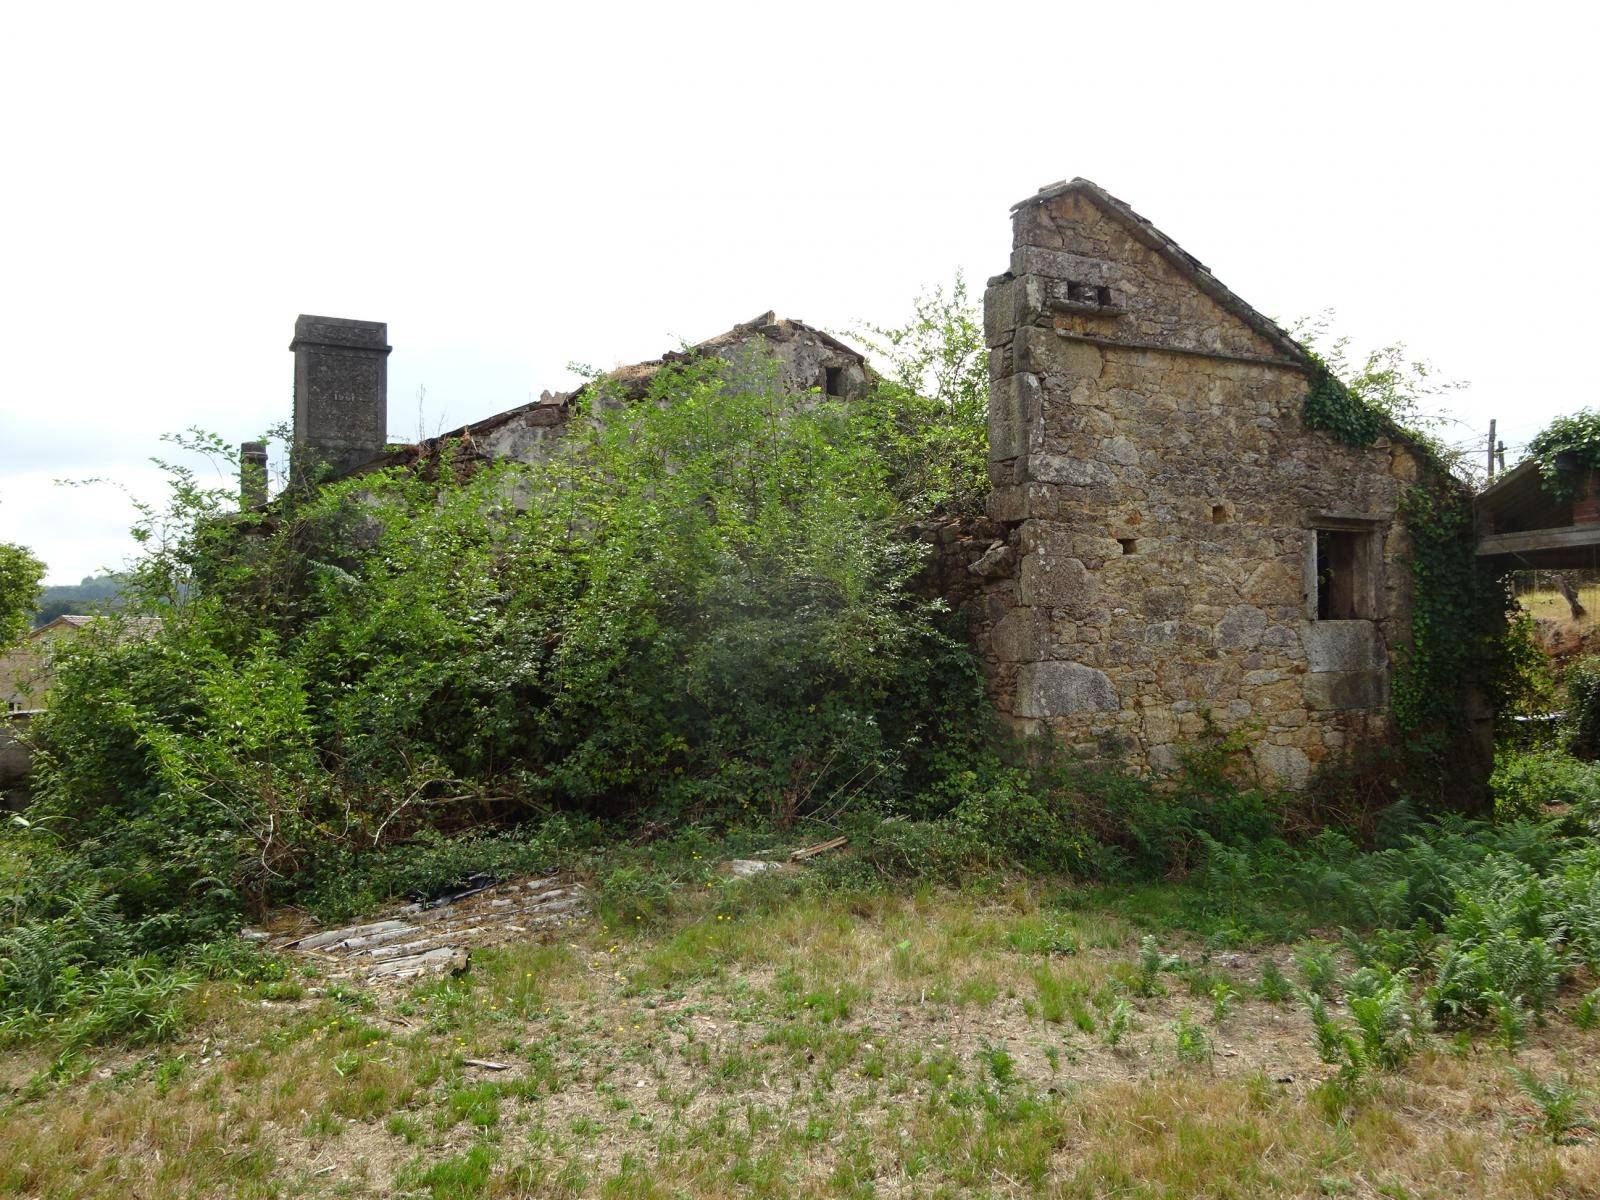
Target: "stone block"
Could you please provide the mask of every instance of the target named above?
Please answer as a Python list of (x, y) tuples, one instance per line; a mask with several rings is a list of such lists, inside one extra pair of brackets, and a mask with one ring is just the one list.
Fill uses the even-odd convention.
[(1120, 698), (1109, 678), (1102, 672), (1078, 663), (1064, 662), (1026, 663), (1019, 671), (1015, 712), (1024, 717), (1058, 717), (1086, 711), (1117, 711), (1120, 707)]
[(1146, 742), (1152, 746), (1174, 742), (1179, 736), (1179, 719), (1170, 708), (1158, 707), (1150, 707), (1143, 710), (1143, 732)]
[(1018, 329), (1032, 324), (1042, 314), (1045, 295), (1044, 281), (1032, 274), (1001, 278), (986, 289), (984, 299), (984, 328), (986, 344), (992, 347), (1009, 342)]
[[(1162, 620), (1181, 618), (1189, 609), (1192, 597), (1186, 588), (1175, 586), (1153, 586), (1146, 589), (1143, 597), (1145, 614), (1153, 619)], [(1187, 639), (1190, 635), (1186, 629), (1180, 629), (1180, 636)]]
[(1303, 679), (1305, 703), (1312, 710), (1322, 711), (1356, 709), (1378, 710), (1387, 706), (1387, 673), (1380, 670), (1308, 672)]
[(1088, 533), (1072, 525), (1057, 521), (1039, 519), (1024, 522), (1019, 530), (1018, 545), (1023, 554), (1038, 552), (1049, 555), (1086, 559), (1118, 557), (1123, 551), (1115, 538), (1107, 534)]
[(1241, 588), (1241, 597), (1252, 603), (1284, 603), (1297, 604), (1301, 602), (1304, 590), (1303, 573), (1277, 558), (1258, 565), (1247, 578)]
[(1117, 282), (1113, 265), (1107, 262), (1067, 251), (1024, 245), (1015, 248), (1012, 253), (1011, 270), (1014, 276), (1041, 276), (1048, 280), (1067, 280), (1097, 285), (1110, 285)]
[(1303, 789), (1309, 781), (1311, 773), (1311, 762), (1303, 750), (1290, 746), (1281, 746), (1258, 743), (1252, 751), (1259, 773), (1266, 785), (1298, 790)]
[(991, 462), (990, 467), (992, 489), (986, 505), (988, 519), (1004, 523), (1011, 523), (1024, 521), (1038, 514), (1051, 511), (1056, 489), (1046, 484), (1033, 484), (1020, 477), (1008, 475), (1004, 478), (997, 478), (996, 467), (1005, 465)]
[(1154, 770), (1161, 773), (1173, 773), (1181, 769), (1183, 765), (1182, 750), (1175, 744), (1157, 744), (1149, 747), (1146, 756), (1149, 766)]
[(1037, 376), (1020, 372), (991, 384), (988, 409), (988, 440), (990, 461), (1000, 461), (1024, 457), (1043, 442), (1041, 393)]
[(1039, 482), (1083, 486), (1115, 483), (1116, 477), (1111, 468), (1103, 462), (1064, 455), (1043, 453), (1030, 455), (1028, 463), (1029, 478)]
[(1253, 650), (1260, 642), (1269, 622), (1266, 614), (1260, 609), (1250, 605), (1232, 606), (1216, 627), (1217, 643), (1220, 647), (1239, 650)]
[(1045, 658), (1049, 648), (1050, 629), (1042, 613), (1035, 609), (1023, 607), (1010, 611), (995, 624), (990, 634), (990, 649), (998, 660), (1017, 662), (1036, 662)]
[(1302, 635), (1308, 670), (1315, 672), (1346, 672), (1382, 669), (1387, 663), (1385, 647), (1376, 622), (1367, 620), (1306, 622)]
[(1023, 605), (1057, 606), (1080, 612), (1093, 606), (1097, 590), (1094, 579), (1081, 560), (1044, 554), (1035, 552), (1022, 557), (1019, 576), (1019, 599)]

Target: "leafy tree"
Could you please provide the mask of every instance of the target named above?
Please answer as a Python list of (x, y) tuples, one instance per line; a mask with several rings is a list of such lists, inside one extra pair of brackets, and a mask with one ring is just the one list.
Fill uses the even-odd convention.
[(894, 493), (910, 514), (919, 515), (980, 515), (988, 491), (986, 426), (988, 393), (987, 359), (980, 312), (969, 296), (965, 280), (958, 274), (948, 292), (937, 286), (915, 299), (911, 320), (897, 327), (866, 325), (854, 332), (886, 367), (857, 411), (857, 419), (885, 462)]
[(1475, 462), (1446, 440), (1445, 432), (1455, 421), (1435, 408), (1436, 398), (1465, 387), (1464, 382), (1442, 378), (1432, 363), (1412, 358), (1405, 344), (1397, 343), (1376, 349), (1359, 358), (1352, 354), (1350, 337), (1331, 332), (1332, 310), (1296, 322), (1290, 331), (1322, 369), (1322, 377), (1315, 379), (1306, 403), (1307, 422), (1350, 444), (1362, 445), (1398, 430), (1428, 449), (1439, 461), (1455, 471), (1471, 470)]
[(0, 650), (21, 639), (28, 629), (40, 595), (40, 587), (45, 565), (25, 547), (11, 543), (0, 543)]
[(1572, 469), (1585, 470), (1600, 469), (1600, 411), (1587, 407), (1574, 413), (1557, 417), (1528, 444), (1528, 455), (1538, 463), (1542, 482), (1549, 492), (1558, 497), (1570, 496), (1574, 489), (1577, 472)]
[(764, 365), (700, 360), (664, 368), (638, 403), (610, 404), (602, 380), (551, 463), (482, 463), (447, 445), (432, 461), (286, 494), (268, 512), (232, 512), (232, 498), (177, 470), (168, 508), (140, 512), (144, 552), (127, 573), (128, 615), (165, 618), (155, 636), (127, 636), (112, 617), (62, 651), (52, 711), (43, 719), (38, 814), (70, 835), (93, 869), (117, 873), (127, 914), (181, 940), (204, 931), (203, 921), (301, 885), (354, 855), (425, 828), (525, 812), (536, 805), (789, 821), (820, 808), (885, 801), (922, 769), (943, 698), (953, 688), (975, 706), (976, 682), (965, 652), (940, 631), (941, 607), (909, 592), (924, 550), (898, 535), (903, 519), (882, 457), (841, 404), (796, 404)]

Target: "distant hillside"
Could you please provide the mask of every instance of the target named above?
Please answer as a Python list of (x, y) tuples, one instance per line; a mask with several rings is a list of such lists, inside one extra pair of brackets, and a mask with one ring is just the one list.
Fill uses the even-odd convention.
[(85, 577), (78, 585), (63, 585), (46, 587), (42, 590), (40, 606), (33, 621), (36, 628), (62, 615), (89, 612), (115, 603), (119, 595), (119, 586), (112, 576)]

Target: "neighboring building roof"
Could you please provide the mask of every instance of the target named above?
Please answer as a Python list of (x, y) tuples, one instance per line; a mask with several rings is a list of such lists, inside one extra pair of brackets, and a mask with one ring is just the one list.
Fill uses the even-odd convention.
[(1556, 496), (1546, 486), (1537, 460), (1529, 459), (1502, 475), (1475, 497), (1475, 507), (1478, 526), (1477, 555), (1482, 558), (1504, 556), (1525, 567), (1559, 569), (1582, 568), (1600, 565), (1600, 525), (1589, 516), (1580, 519), (1574, 495)]
[[(102, 615), (64, 614), (30, 631), (28, 637), (35, 638), (51, 630), (67, 628), (82, 629), (106, 618)], [(163, 623), (161, 618), (151, 617), (128, 617), (120, 619), (129, 630), (141, 633), (152, 632), (161, 628)]]
[(94, 618), (86, 615), (63, 614), (46, 623), (30, 631), (29, 637), (36, 636), (50, 630), (65, 627), (82, 628), (90, 624)]
[(1562, 526), (1571, 524), (1571, 500), (1557, 498), (1544, 488), (1537, 460), (1528, 459), (1501, 475), (1478, 494), (1476, 502), (1480, 514), (1491, 520), (1496, 531), (1503, 532)]
[(1277, 324), (1259, 312), (1219, 281), (1206, 266), (1128, 205), (1088, 179), (1079, 177), (1045, 186), (1034, 195), (1012, 206), (1012, 211), (1062, 195), (1075, 193), (1086, 197), (1128, 229), (1138, 240), (1158, 253), (1203, 292), (1269, 342), (1291, 361), (1310, 366), (1312, 361), (1305, 348)]

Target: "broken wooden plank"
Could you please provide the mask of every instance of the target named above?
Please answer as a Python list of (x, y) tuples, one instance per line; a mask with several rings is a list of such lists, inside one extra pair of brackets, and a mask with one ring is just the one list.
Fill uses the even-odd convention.
[(789, 856), (791, 861), (801, 861), (841, 847), (848, 843), (848, 838), (843, 836), (832, 839), (793, 851)]
[(448, 970), (455, 974), (465, 970), (468, 964), (468, 956), (465, 950), (450, 945), (427, 950), (419, 954), (377, 962), (367, 972), (373, 977), (396, 975), (402, 977), (428, 970)]
[(1484, 557), (1497, 555), (1600, 545), (1600, 525), (1579, 525), (1573, 526), (1484, 535), (1479, 538), (1476, 551), (1477, 556)]
[(288, 942), (282, 948), (289, 949), (317, 949), (351, 938), (385, 933), (406, 928), (408, 923), (398, 920), (385, 920), (325, 931)]

